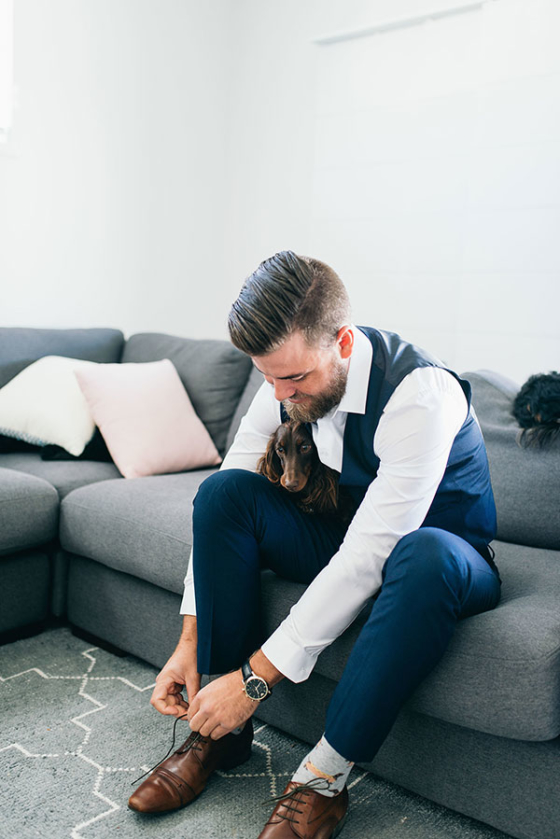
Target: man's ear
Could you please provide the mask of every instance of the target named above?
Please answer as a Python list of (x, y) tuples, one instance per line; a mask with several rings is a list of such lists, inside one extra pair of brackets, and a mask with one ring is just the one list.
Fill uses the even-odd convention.
[(354, 332), (352, 326), (348, 325), (344, 325), (339, 330), (337, 334), (337, 346), (339, 350), (340, 356), (343, 359), (349, 358), (352, 354), (354, 343)]

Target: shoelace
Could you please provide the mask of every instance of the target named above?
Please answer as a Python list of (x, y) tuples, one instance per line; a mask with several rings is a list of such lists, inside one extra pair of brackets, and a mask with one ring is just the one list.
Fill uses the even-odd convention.
[[(162, 763), (164, 762), (174, 749), (176, 736), (176, 728), (177, 724), (180, 720), (185, 718), (187, 715), (186, 713), (176, 718), (173, 727), (173, 734), (172, 743), (166, 755), (145, 773), (131, 783), (131, 786), (135, 784), (155, 769)], [(192, 732), (185, 744), (185, 746), (181, 751), (181, 753), (185, 753), (191, 749), (200, 750), (201, 746), (199, 745), (206, 741), (199, 732)]]
[[(318, 777), (296, 787), (287, 793), (266, 800), (260, 803), (268, 805), (273, 802), (286, 802), (292, 799), (291, 803), (284, 803), (284, 808), (289, 812), (284, 812), (280, 809), (275, 815), (280, 818), (296, 823), (299, 822), (294, 813), (303, 814), (302, 810), (298, 809), (295, 803), (304, 803), (302, 798), (296, 797), (300, 794), (305, 795), (311, 792), (329, 789), (331, 784), (327, 779)], [(334, 776), (334, 779), (338, 778), (340, 774)]]

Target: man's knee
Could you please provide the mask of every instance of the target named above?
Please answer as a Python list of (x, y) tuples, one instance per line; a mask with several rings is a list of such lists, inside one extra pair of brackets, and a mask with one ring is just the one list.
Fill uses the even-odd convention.
[(214, 509), (222, 513), (231, 505), (237, 508), (252, 497), (257, 487), (262, 487), (262, 482), (267, 480), (262, 476), (247, 470), (239, 469), (224, 469), (214, 473), (204, 480), (199, 487), (193, 502), (193, 517), (199, 510), (207, 513)]
[(450, 572), (455, 577), (459, 571), (457, 558), (453, 543), (454, 539), (453, 535), (439, 528), (425, 527), (411, 532), (400, 539), (388, 558), (383, 570), (383, 580), (390, 574), (405, 574), (408, 581), (425, 582), (432, 578), (438, 578)]

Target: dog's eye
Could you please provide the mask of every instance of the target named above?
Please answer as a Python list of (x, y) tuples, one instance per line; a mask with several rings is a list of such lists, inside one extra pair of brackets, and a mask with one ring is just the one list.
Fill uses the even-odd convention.
[(283, 446), (277, 446), (276, 451), (279, 455), (280, 454), (284, 453), (284, 449)]
[(310, 444), (305, 443), (301, 445), (301, 452), (306, 452), (310, 450), (311, 448)]

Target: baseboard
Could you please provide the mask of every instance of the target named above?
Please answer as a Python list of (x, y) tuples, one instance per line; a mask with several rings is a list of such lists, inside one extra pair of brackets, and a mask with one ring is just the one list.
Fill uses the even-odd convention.
[(109, 642), (81, 628), (70, 623), (69, 625), (73, 635), (76, 637), (119, 657), (126, 657), (129, 653), (115, 646)]

